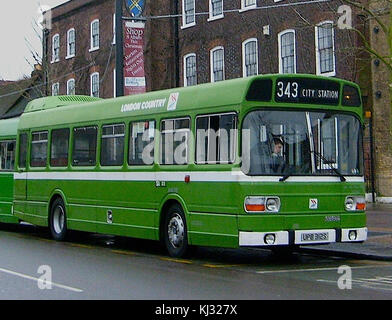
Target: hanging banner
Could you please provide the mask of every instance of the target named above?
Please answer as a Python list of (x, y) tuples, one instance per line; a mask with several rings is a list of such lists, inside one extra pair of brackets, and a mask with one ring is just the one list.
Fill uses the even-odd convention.
[(133, 22), (127, 21), (124, 25), (124, 95), (132, 95), (146, 92), (146, 87), (144, 63), (144, 23), (140, 22)]

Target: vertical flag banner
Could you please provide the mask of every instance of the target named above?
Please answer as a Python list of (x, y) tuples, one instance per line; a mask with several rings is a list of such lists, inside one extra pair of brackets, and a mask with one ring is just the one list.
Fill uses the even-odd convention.
[(146, 87), (144, 63), (144, 36), (145, 26), (143, 22), (136, 22), (126, 21), (124, 29), (124, 95), (132, 95), (146, 92)]

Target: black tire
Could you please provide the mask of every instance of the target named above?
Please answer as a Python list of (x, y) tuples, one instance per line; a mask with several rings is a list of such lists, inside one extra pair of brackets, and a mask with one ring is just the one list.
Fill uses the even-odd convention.
[(187, 252), (189, 248), (188, 241), (187, 228), (185, 216), (184, 212), (181, 206), (177, 204), (170, 207), (166, 213), (163, 230), (164, 234), (164, 243), (167, 251), (171, 257), (177, 257), (175, 258), (183, 257)]
[(49, 224), (50, 232), (54, 240), (61, 241), (65, 240), (67, 232), (66, 210), (65, 207), (63, 200), (61, 198), (57, 198), (52, 204), (50, 212)]

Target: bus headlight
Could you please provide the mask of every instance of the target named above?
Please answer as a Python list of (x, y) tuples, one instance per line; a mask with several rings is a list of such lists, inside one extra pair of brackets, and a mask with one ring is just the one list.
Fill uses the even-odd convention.
[(366, 202), (364, 197), (348, 196), (345, 200), (345, 207), (346, 211), (364, 211), (366, 208)]
[(267, 198), (266, 205), (266, 207), (267, 211), (272, 212), (278, 212), (280, 208), (280, 199), (277, 197), (270, 197), (272, 198)]

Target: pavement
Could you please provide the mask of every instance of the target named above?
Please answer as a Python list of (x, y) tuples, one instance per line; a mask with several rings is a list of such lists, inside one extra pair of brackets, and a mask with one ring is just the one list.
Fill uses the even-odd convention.
[(300, 251), (305, 252), (338, 256), (357, 259), (361, 259), (387, 261), (392, 261), (392, 204), (388, 203), (368, 203), (366, 211), (367, 213), (367, 217), (368, 239), (362, 243), (338, 243), (316, 246), (301, 247)]

